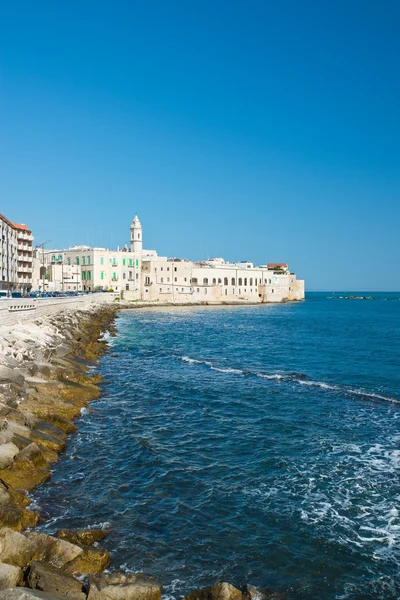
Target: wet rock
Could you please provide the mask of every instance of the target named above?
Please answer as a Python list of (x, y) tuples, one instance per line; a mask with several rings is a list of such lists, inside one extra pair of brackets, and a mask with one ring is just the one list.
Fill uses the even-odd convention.
[(68, 575), (64, 572), (47, 564), (34, 561), (31, 565), (27, 581), (30, 588), (53, 593), (82, 600), (86, 600), (86, 595), (83, 591), (82, 583), (76, 579)]
[(56, 534), (57, 538), (63, 539), (75, 544), (80, 545), (92, 546), (94, 544), (104, 539), (108, 534), (110, 530), (98, 529), (83, 529), (81, 530), (58, 530)]
[(4, 503), (0, 505), (0, 527), (6, 527), (18, 532), (22, 531), (28, 527), (34, 527), (37, 523), (39, 519), (39, 514), (11, 504)]
[(20, 451), (13, 463), (6, 469), (0, 470), (0, 478), (4, 480), (8, 485), (16, 489), (24, 489), (29, 491), (39, 484), (47, 480), (50, 476), (50, 472), (48, 468), (49, 464), (38, 445), (33, 442)]
[(100, 548), (94, 548), (90, 546), (81, 546), (82, 553), (63, 567), (65, 571), (70, 574), (97, 574), (108, 567), (110, 563), (110, 555), (108, 551)]
[(8, 442), (0, 446), (0, 469), (5, 469), (11, 464), (15, 457), (19, 453), (19, 449), (13, 442)]
[(63, 540), (58, 539), (47, 535), (34, 532), (29, 532), (24, 534), (27, 539), (33, 543), (35, 547), (34, 560), (48, 563), (53, 567), (61, 569), (80, 555), (84, 551), (80, 547)]
[(19, 567), (1, 562), (0, 563), (0, 590), (14, 587), (18, 585), (22, 578), (22, 569)]
[(264, 589), (259, 589), (247, 583), (243, 591), (244, 600), (284, 600), (284, 596), (279, 593), (272, 590)]
[(20, 567), (26, 567), (34, 556), (36, 549), (35, 544), (24, 535), (3, 526), (0, 530), (0, 561), (9, 564)]
[(243, 600), (243, 596), (241, 591), (230, 584), (226, 582), (222, 582), (211, 586), (196, 590), (189, 595), (183, 600)]
[(154, 577), (143, 574), (126, 574), (118, 571), (110, 573), (102, 573), (89, 579), (90, 585), (88, 600), (161, 600), (161, 595), (162, 587), (159, 581)]

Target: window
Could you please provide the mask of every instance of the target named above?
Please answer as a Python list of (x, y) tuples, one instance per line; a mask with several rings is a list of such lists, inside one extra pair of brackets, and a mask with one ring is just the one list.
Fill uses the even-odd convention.
[(104, 278), (104, 272), (102, 271), (101, 270), (100, 275), (101, 280), (105, 279)]
[(126, 260), (124, 257), (122, 260), (122, 265), (125, 266), (126, 264)]
[(76, 257), (76, 265), (79, 265), (80, 264), (79, 257)]
[(87, 279), (90, 280), (91, 280), (91, 276), (92, 272), (90, 271), (88, 271), (87, 274)]
[(221, 284), (222, 282), (220, 278), (218, 280), (218, 284)]
[(129, 259), (129, 266), (132, 266), (133, 264), (133, 259)]
[(235, 286), (235, 278), (232, 278), (231, 281), (232, 286)]
[(126, 284), (126, 291), (129, 291), (129, 284)]
[(123, 275), (123, 279), (126, 279), (126, 274), (124, 271)]
[(269, 279), (269, 284), (271, 284), (271, 279)]
[(216, 283), (216, 279), (214, 278), (212, 282), (215, 286)]
[(247, 278), (245, 278), (244, 281), (244, 285), (247, 286)]
[(184, 288), (181, 288), (181, 291), (184, 292)]
[(274, 293), (274, 289), (272, 289), (272, 293)]
[(132, 279), (132, 271), (129, 271), (129, 279)]
[(90, 265), (91, 264), (90, 260), (90, 256), (88, 256), (87, 259), (87, 264)]
[(193, 278), (191, 282), (194, 284), (197, 284), (198, 283), (197, 278)]
[(161, 271), (163, 271), (163, 267), (161, 267)]
[(138, 233), (138, 239), (140, 239), (140, 233)]
[(199, 288), (197, 288), (197, 292), (199, 292)]
[(86, 278), (86, 272), (84, 271), (82, 271), (82, 280), (85, 280)]
[(225, 295), (227, 295), (227, 289), (225, 289)]
[(188, 281), (187, 280), (186, 276), (184, 279), (184, 282)]
[(239, 278), (238, 280), (238, 284), (239, 286), (243, 285), (243, 283), (242, 278)]
[(68, 265), (71, 265), (71, 259), (72, 258), (68, 257), (67, 262)]
[(100, 259), (100, 265), (104, 265), (104, 256), (101, 256)]
[(159, 288), (159, 291), (162, 292), (162, 288)]
[(162, 284), (164, 280), (162, 276), (161, 281)]
[(254, 279), (250, 278), (249, 283), (250, 286), (254, 285), (253, 284), (253, 280)]
[(207, 294), (207, 288), (204, 288), (204, 293)]
[(117, 276), (116, 272), (113, 272), (112, 274), (112, 278), (115, 282), (117, 280)]
[(177, 267), (174, 267), (174, 271), (177, 272)]
[(170, 277), (168, 277), (167, 280), (167, 282), (170, 282)]
[(228, 278), (224, 278), (224, 285), (227, 286), (228, 284)]
[(255, 280), (255, 284), (257, 287), (257, 277)]
[(208, 278), (203, 278), (203, 285), (208, 285)]
[(114, 256), (112, 259), (112, 265), (115, 266), (117, 265), (117, 260)]
[(82, 265), (85, 265), (86, 264), (86, 260), (85, 257), (82, 257)]
[(176, 278), (175, 276), (174, 281), (177, 282), (177, 277)]
[(167, 271), (171, 270), (170, 269), (170, 267), (167, 267)]
[(140, 266), (139, 265), (139, 261), (140, 260), (136, 259), (136, 267)]
[(53, 263), (56, 259), (55, 255), (53, 255), (51, 260), (52, 260)]

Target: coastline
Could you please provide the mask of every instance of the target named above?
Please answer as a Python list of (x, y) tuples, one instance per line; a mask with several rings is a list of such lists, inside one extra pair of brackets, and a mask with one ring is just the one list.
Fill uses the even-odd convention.
[[(117, 302), (109, 305), (94, 305), (80, 309), (71, 309), (52, 316), (0, 328), (0, 341), (3, 361), (0, 370), (0, 414), (3, 418), (0, 433), (0, 591), (0, 598), (19, 599), (22, 586), (26, 595), (31, 588), (48, 594), (22, 597), (27, 599), (33, 597), (56, 599), (58, 595), (93, 600), (111, 599), (160, 600), (162, 588), (160, 582), (152, 576), (103, 571), (110, 565), (110, 554), (98, 544), (109, 532), (100, 530), (57, 531), (56, 537), (31, 531), (41, 519), (40, 513), (30, 510), (29, 492), (50, 478), (52, 469), (65, 447), (67, 436), (78, 428), (75, 422), (83, 408), (100, 397), (101, 375), (92, 372), (92, 368), (109, 346), (103, 334), (116, 335), (115, 320), (119, 311), (140, 308), (186, 306), (217, 306), (213, 303), (188, 304), (132, 303)], [(260, 597), (260, 593), (249, 585), (242, 591), (226, 583), (219, 583), (210, 587), (194, 591), (187, 599), (214, 600), (223, 596), (224, 600)], [(279, 598), (274, 593), (266, 593), (264, 598)]]

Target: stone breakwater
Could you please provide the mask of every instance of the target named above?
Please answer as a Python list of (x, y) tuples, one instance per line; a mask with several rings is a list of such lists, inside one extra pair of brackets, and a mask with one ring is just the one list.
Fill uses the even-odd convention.
[[(105, 571), (110, 565), (110, 554), (100, 544), (109, 532), (102, 530), (59, 530), (55, 537), (35, 532), (34, 527), (41, 519), (41, 515), (30, 507), (29, 491), (50, 478), (52, 467), (65, 447), (67, 435), (77, 429), (75, 421), (82, 409), (99, 397), (101, 376), (92, 372), (91, 368), (108, 347), (103, 333), (115, 334), (115, 319), (118, 308), (114, 306), (93, 306), (80, 310), (67, 310), (59, 314), (0, 328), (0, 600), (27, 600), (35, 598), (54, 600), (67, 597), (91, 600), (160, 600), (162, 590), (160, 582), (154, 577), (140, 573), (129, 574), (118, 571)], [(250, 585), (240, 590), (227, 583), (220, 583), (194, 592), (186, 600), (257, 600), (261, 597), (279, 599), (278, 595), (267, 591), (262, 594)]]

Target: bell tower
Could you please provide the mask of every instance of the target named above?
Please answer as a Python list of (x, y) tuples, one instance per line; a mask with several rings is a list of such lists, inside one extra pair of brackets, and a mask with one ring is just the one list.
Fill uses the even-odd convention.
[(141, 254), (142, 250), (142, 228), (141, 224), (137, 215), (136, 214), (131, 224), (130, 233), (130, 238), (131, 250), (132, 252)]

